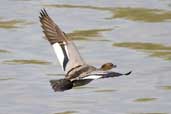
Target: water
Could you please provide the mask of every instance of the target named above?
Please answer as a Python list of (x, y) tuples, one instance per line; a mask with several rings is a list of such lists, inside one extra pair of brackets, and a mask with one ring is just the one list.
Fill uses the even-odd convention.
[[(88, 114), (92, 113), (97, 114), (171, 114), (171, 98), (171, 70), (171, 43), (171, 0), (153, 0), (149, 1), (131, 0), (122, 0), (118, 1), (108, 0), (99, 1), (95, 0), (88, 1), (82, 0), (63, 0), (55, 1), (51, 0), (45, 1), (41, 0), (37, 1), (29, 0), (2, 0), (0, 6), (0, 66), (0, 113), (3, 114)], [(112, 62), (119, 67), (115, 71), (126, 72), (132, 69), (133, 73), (130, 76), (110, 79), (98, 80), (87, 85), (64, 92), (60, 92), (54, 93), (50, 86), (49, 80), (53, 79), (62, 78), (64, 74), (61, 69), (54, 53), (51, 47), (46, 40), (44, 40), (38, 17), (41, 8), (46, 8), (49, 14), (68, 35), (74, 39), (83, 57), (88, 63), (98, 67), (105, 62)]]

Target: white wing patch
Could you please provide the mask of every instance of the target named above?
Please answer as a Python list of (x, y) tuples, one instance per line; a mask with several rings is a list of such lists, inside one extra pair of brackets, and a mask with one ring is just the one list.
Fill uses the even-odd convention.
[[(56, 43), (52, 45), (53, 47), (59, 62), (62, 67), (63, 70), (65, 70), (64, 62), (65, 56), (63, 51), (62, 48), (59, 43)], [(65, 50), (68, 56), (68, 51), (65, 45)]]
[(98, 79), (102, 77), (103, 76), (97, 75), (89, 75), (89, 76), (82, 78), (85, 79)]

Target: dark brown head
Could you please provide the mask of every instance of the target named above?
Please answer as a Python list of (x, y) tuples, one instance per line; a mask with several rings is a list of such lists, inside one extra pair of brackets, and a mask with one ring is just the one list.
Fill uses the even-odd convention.
[(113, 63), (106, 63), (102, 65), (100, 69), (101, 70), (105, 71), (110, 70), (113, 68), (116, 68), (118, 66), (111, 64)]

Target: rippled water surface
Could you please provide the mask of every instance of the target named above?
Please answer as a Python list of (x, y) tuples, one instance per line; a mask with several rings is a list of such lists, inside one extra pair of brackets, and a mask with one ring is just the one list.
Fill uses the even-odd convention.
[[(93, 0), (89, 1), (83, 0), (60, 0), (56, 1), (52, 0), (1, 0), (0, 9), (0, 90), (0, 114), (92, 114), (171, 114), (171, 0), (115, 0)], [(114, 70), (121, 72), (126, 72), (132, 69), (133, 73), (129, 76), (94, 81), (87, 85), (64, 92), (60, 92), (54, 93), (50, 86), (49, 80), (54, 79), (63, 78), (64, 74), (61, 69), (52, 48), (43, 36), (38, 17), (41, 8), (46, 8), (49, 14), (67, 35), (72, 38), (78, 47), (84, 59), (88, 63), (98, 67), (105, 62), (112, 62), (119, 67)]]

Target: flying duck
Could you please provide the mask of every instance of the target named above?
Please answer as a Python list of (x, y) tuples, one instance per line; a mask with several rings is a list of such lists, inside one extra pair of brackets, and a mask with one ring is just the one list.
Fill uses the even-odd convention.
[(65, 73), (65, 78), (56, 80), (50, 80), (50, 81), (52, 88), (55, 92), (58, 91), (63, 91), (68, 90), (74, 88), (72, 87), (81, 86), (87, 84), (93, 80), (98, 79), (113, 77), (116, 77), (124, 75), (128, 75), (132, 72), (131, 71), (127, 73), (124, 74), (111, 71), (111, 69), (116, 67), (117, 66), (111, 63), (107, 63), (103, 64), (100, 68), (97, 68), (93, 66), (86, 64), (86, 63), (80, 55), (75, 45), (71, 39), (60, 29), (58, 25), (55, 24), (55, 23), (48, 14), (45, 9), (42, 9), (39, 16), (40, 20), (41, 26), (45, 35), (45, 36), (49, 42), (52, 46), (60, 64), (62, 68)]

